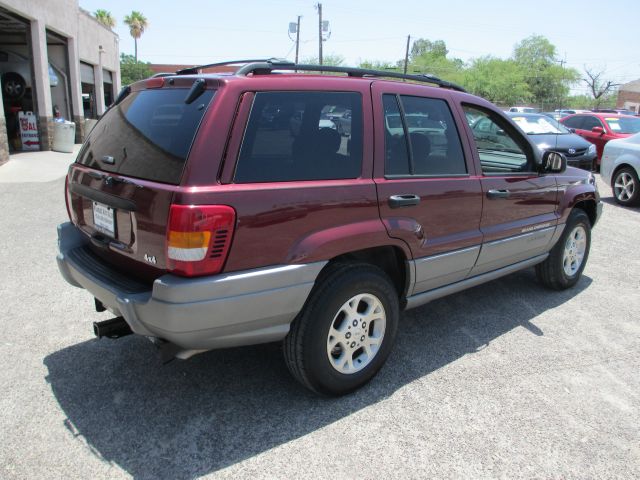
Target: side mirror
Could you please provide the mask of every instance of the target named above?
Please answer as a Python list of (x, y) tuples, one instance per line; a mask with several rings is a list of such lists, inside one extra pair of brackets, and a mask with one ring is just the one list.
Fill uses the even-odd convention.
[(569, 131), (572, 133), (576, 133), (576, 129), (574, 128), (569, 128)]
[(603, 135), (605, 132), (603, 128), (604, 127), (596, 126), (592, 128), (592, 132), (595, 133), (599, 133), (597, 134)]
[(545, 151), (542, 157), (541, 169), (542, 173), (561, 173), (565, 171), (567, 166), (567, 161), (566, 157), (562, 154), (557, 152), (551, 151)]

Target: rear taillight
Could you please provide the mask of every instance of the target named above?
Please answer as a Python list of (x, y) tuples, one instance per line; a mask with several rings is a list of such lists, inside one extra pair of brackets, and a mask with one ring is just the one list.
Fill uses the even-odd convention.
[(69, 176), (68, 173), (65, 179), (65, 202), (68, 215), (69, 219), (72, 221), (71, 202), (69, 186)]
[(190, 277), (215, 274), (221, 271), (228, 253), (235, 224), (235, 210), (229, 206), (221, 205), (171, 205), (167, 233), (167, 269), (173, 274)]

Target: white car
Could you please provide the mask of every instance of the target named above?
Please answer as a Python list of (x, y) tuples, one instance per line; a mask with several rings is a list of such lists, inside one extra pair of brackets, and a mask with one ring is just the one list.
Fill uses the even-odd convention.
[(640, 204), (640, 133), (628, 137), (609, 141), (605, 145), (601, 163), (601, 175), (603, 180), (609, 185), (611, 185), (616, 202), (625, 206), (636, 206)]

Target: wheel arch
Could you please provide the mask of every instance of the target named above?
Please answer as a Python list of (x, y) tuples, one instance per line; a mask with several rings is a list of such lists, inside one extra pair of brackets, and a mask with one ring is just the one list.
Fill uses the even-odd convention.
[(325, 266), (318, 276), (318, 283), (329, 272), (338, 265), (349, 264), (367, 264), (375, 266), (379, 268), (389, 276), (401, 302), (401, 307), (404, 307), (404, 300), (413, 281), (414, 274), (411, 270), (411, 266), (405, 253), (402, 248), (392, 245), (383, 245), (349, 252), (333, 257)]
[(615, 178), (619, 171), (624, 168), (629, 168), (635, 171), (637, 176), (640, 178), (640, 168), (637, 166), (625, 161), (620, 163), (616, 165), (611, 175), (610, 187), (613, 188), (615, 180)]
[(597, 207), (595, 199), (587, 199), (585, 200), (581, 200), (577, 202), (573, 205), (573, 209), (581, 209), (586, 213), (589, 218), (592, 227), (594, 226), (597, 220)]

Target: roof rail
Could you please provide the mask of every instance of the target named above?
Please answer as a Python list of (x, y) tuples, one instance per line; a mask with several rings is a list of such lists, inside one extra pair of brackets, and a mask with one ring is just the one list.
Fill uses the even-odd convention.
[(297, 64), (284, 59), (272, 58), (268, 59), (242, 60), (229, 61), (197, 66), (177, 71), (176, 74), (197, 74), (198, 70), (220, 66), (235, 65), (241, 65), (235, 73), (236, 75), (245, 76), (249, 74), (268, 74), (276, 70), (344, 73), (352, 77), (379, 77), (394, 78), (432, 84), (462, 92), (467, 92), (464, 88), (456, 84), (439, 78), (429, 74), (404, 74), (396, 72), (357, 68), (325, 65)]
[(467, 92), (464, 88), (456, 84), (439, 78), (429, 74), (404, 74), (396, 72), (357, 68), (323, 65), (301, 64), (297, 64), (283, 60), (277, 60), (271, 59), (269, 60), (252, 63), (248, 63), (238, 69), (235, 73), (236, 75), (261, 74), (268, 74), (275, 70), (306, 71), (340, 73), (344, 73), (352, 77), (378, 77), (395, 78), (433, 84), (443, 87), (463, 92)]
[(288, 64), (292, 63), (282, 59), (270, 58), (265, 59), (259, 59), (237, 60), (227, 61), (195, 66), (183, 69), (176, 71), (176, 74), (180, 75), (193, 74), (197, 74), (199, 70), (216, 67), (222, 66), (239, 65), (243, 65), (261, 63), (268, 63), (272, 65)]

